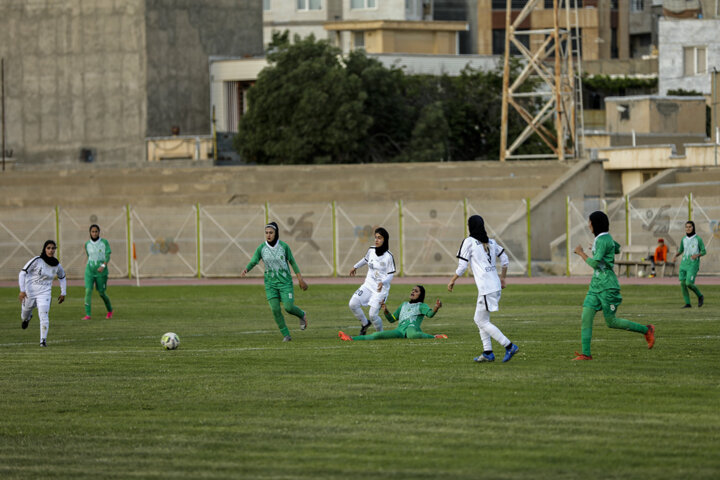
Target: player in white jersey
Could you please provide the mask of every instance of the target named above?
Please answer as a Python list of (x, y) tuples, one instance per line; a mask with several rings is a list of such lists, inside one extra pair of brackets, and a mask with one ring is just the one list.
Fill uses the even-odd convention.
[(44, 245), (41, 255), (34, 257), (27, 262), (19, 274), (19, 284), (20, 290), (19, 299), (22, 305), (21, 312), (22, 328), (26, 330), (32, 317), (32, 309), (37, 308), (40, 321), (40, 347), (47, 347), (46, 341), (49, 328), (49, 310), (51, 302), (53, 280), (57, 276), (60, 282), (61, 292), (57, 303), (63, 303), (65, 298), (67, 285), (65, 272), (55, 255), (57, 248), (55, 241), (47, 240)]
[(349, 302), (349, 306), (354, 315), (361, 323), (360, 335), (365, 335), (370, 324), (361, 307), (369, 306), (369, 317), (377, 331), (383, 331), (383, 323), (379, 314), (382, 303), (387, 299), (394, 274), (396, 270), (393, 256), (388, 249), (389, 234), (384, 228), (380, 227), (375, 230), (375, 247), (370, 247), (364, 257), (356, 263), (349, 273), (351, 277), (356, 275), (357, 268), (368, 265), (368, 271), (363, 285), (354, 293)]
[[(452, 292), (456, 280), (465, 273), (469, 264), (478, 290), (478, 295), (474, 319), (480, 334), (484, 350), (483, 354), (473, 359), (477, 362), (491, 362), (495, 359), (492, 349), (492, 338), (507, 349), (502, 362), (508, 362), (519, 350), (518, 346), (512, 343), (495, 325), (490, 322), (490, 312), (498, 311), (501, 291), (505, 286), (505, 280), (509, 260), (503, 248), (493, 240), (488, 238), (482, 217), (478, 215), (472, 215), (468, 221), (470, 236), (464, 239), (457, 255), (458, 260), (458, 267), (455, 274), (447, 286), (448, 290)], [(503, 272), (498, 277), (497, 261), (499, 257)]]

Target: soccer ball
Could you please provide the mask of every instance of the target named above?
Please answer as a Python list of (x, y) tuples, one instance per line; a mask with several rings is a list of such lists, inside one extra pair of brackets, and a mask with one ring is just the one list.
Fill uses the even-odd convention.
[(161, 338), (161, 345), (167, 350), (173, 350), (178, 347), (180, 342), (178, 337), (174, 332), (169, 332), (164, 334)]

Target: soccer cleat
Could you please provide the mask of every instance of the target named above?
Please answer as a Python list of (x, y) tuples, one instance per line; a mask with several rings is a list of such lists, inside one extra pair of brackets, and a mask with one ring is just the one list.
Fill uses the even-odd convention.
[(31, 312), (27, 319), (23, 320), (21, 325), (22, 329), (27, 329), (28, 326), (30, 321), (32, 318), (32, 312)]
[(681, 307), (682, 309), (691, 308), (691, 305), (690, 304), (686, 304), (682, 307)]
[(648, 329), (644, 336), (648, 344), (648, 349), (652, 349), (654, 345), (655, 341), (655, 329), (654, 325), (650, 324), (646, 326)]
[(288, 342), (292, 340), (291, 336), (290, 335), (286, 335), (286, 337), (285, 335), (282, 341), (284, 342)]
[(519, 347), (515, 344), (511, 344), (510, 348), (506, 350), (505, 357), (504, 355), (503, 362), (507, 362), (519, 351)]
[(575, 352), (576, 357), (572, 360), (575, 361), (591, 360), (594, 358), (590, 355), (586, 355), (581, 353)]
[(702, 294), (698, 299), (698, 308), (703, 306), (704, 302), (704, 297)]
[(341, 331), (339, 331), (338, 334), (338, 336), (341, 340), (346, 341), (352, 341), (352, 337)]
[(84, 320), (89, 320), (92, 318), (88, 315), (86, 315), (81, 319)]
[(648, 275), (648, 278), (655, 278), (656, 275), (655, 274), (652, 274)]
[(435, 337), (433, 338), (438, 339), (446, 339), (449, 337), (445, 334), (437, 334), (433, 336)]
[(472, 359), (476, 362), (480, 363), (489, 362), (493, 362), (495, 361), (495, 357), (493, 353), (491, 352), (488, 354), (484, 353), (479, 356)]
[(106, 316), (105, 318), (108, 319), (108, 320), (112, 318), (113, 314), (113, 312), (111, 311), (109, 311)]
[(359, 335), (366, 335), (367, 333), (367, 331), (370, 325), (370, 323), (367, 324), (363, 325), (362, 325), (360, 330)]
[(46, 341), (43, 338), (40, 343), (40, 347), (47, 347)]
[(304, 313), (303, 317), (300, 320), (300, 330), (304, 330), (306, 329), (308, 324), (307, 317), (307, 313)]

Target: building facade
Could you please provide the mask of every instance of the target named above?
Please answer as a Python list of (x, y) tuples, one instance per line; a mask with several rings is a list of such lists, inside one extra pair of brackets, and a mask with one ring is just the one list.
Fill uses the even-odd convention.
[(345, 52), (360, 48), (370, 53), (453, 54), (459, 54), (459, 33), (468, 30), (466, 21), (439, 21), (433, 18), (433, 0), (296, 0), (292, 2), (280, 0), (264, 0), (263, 21), (264, 41), (266, 46), (270, 43), (274, 32), (289, 31), (291, 39), (296, 35), (302, 38), (312, 35), (317, 39), (327, 40), (339, 47)]
[(259, 2), (248, 0), (206, 0), (201, 4), (188, 0), (93, 0), (55, 0), (51, 2), (20, 2), (13, 0), (0, 0), (0, 52), (5, 64), (6, 141), (17, 165), (76, 165), (84, 161), (120, 165), (145, 161), (146, 137), (180, 134), (211, 134), (208, 118), (210, 106), (209, 56), (214, 55), (244, 56), (262, 53), (262, 11)]

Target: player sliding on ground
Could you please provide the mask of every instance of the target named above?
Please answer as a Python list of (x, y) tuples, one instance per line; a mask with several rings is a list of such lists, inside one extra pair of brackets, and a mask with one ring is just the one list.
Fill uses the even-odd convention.
[(301, 274), (298, 266), (288, 245), (279, 239), (278, 225), (274, 221), (266, 225), (264, 230), (266, 241), (259, 246), (248, 264), (241, 274), (242, 278), (262, 260), (265, 266), (264, 279), (266, 298), (270, 306), (275, 321), (283, 337), (284, 342), (292, 340), (281, 310), (280, 303), (282, 302), (286, 311), (300, 319), (300, 330), (305, 330), (308, 323), (306, 313), (294, 304), (293, 282), (291, 273), (288, 264), (292, 267), (296, 275), (300, 287), (304, 292), (308, 287)]
[(367, 335), (361, 335), (352, 337), (341, 331), (337, 334), (343, 341), (362, 340), (371, 340), (401, 338), (416, 339), (446, 339), (447, 335), (442, 334), (432, 335), (422, 332), (421, 327), (424, 317), (432, 318), (442, 306), (440, 299), (436, 300), (435, 307), (431, 309), (427, 304), (423, 303), (425, 298), (425, 288), (421, 285), (416, 285), (411, 291), (409, 301), (403, 302), (392, 315), (383, 301), (380, 306), (387, 320), (392, 323), (399, 321), (397, 328), (386, 331), (380, 331)]
[[(501, 292), (505, 285), (505, 281), (509, 260), (503, 248), (493, 240), (488, 238), (482, 217), (478, 215), (472, 215), (468, 220), (468, 225), (470, 236), (463, 240), (457, 256), (459, 260), (457, 269), (455, 274), (447, 286), (449, 292), (452, 292), (456, 281), (470, 266), (478, 291), (474, 320), (479, 330), (484, 350), (480, 356), (474, 358), (474, 362), (493, 362), (495, 358), (492, 348), (492, 338), (506, 348), (503, 362), (507, 362), (518, 352), (519, 347), (511, 342), (490, 320), (490, 312), (498, 311)], [(496, 262), (499, 257), (503, 272), (498, 276)]]
[(572, 360), (592, 360), (591, 349), (591, 344), (593, 321), (596, 312), (602, 310), (607, 326), (614, 329), (622, 329), (640, 333), (644, 335), (649, 348), (653, 347), (655, 339), (654, 335), (655, 327), (651, 325), (642, 325), (625, 319), (617, 318), (615, 314), (622, 300), (619, 283), (614, 272), (614, 257), (620, 250), (620, 245), (612, 239), (609, 233), (609, 220), (606, 214), (600, 211), (595, 211), (589, 217), (589, 229), (595, 236), (592, 248), (592, 257), (588, 256), (579, 244), (573, 251), (582, 258), (594, 271), (587, 294), (583, 303), (581, 333), (582, 353), (575, 352), (576, 357)]

